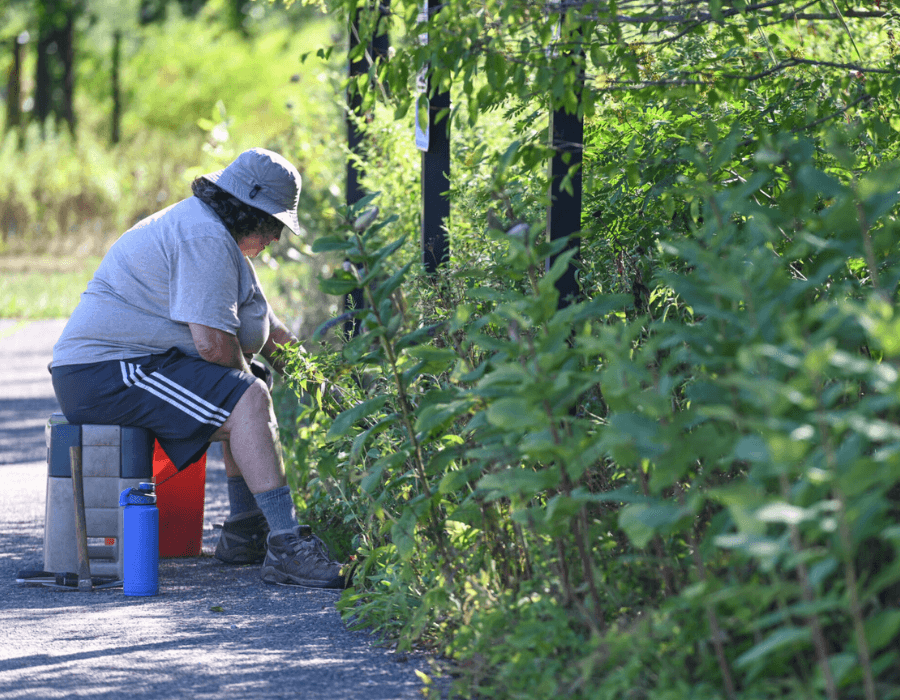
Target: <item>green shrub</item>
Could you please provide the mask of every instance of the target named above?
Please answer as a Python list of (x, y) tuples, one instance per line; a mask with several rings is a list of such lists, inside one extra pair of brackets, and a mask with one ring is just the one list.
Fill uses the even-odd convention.
[[(316, 250), (340, 252), (365, 273), (338, 270), (322, 287), (336, 295), (361, 286), (368, 304), (358, 315), (363, 332), (334, 350), (294, 359), (293, 381), (313, 396), (300, 422), (292, 458), (302, 489), (301, 502), (359, 559), (354, 588), (340, 604), (350, 618), (397, 636), (401, 644), (426, 643), (451, 655), (467, 690), (488, 697), (676, 697), (690, 687), (697, 697), (774, 698), (801, 691), (812, 697), (899, 697), (900, 563), (898, 556), (898, 381), (895, 313), (883, 295), (897, 286), (895, 164), (844, 183), (818, 168), (811, 143), (787, 136), (759, 151), (752, 181), (721, 188), (699, 178), (676, 191), (700, 203), (701, 217), (689, 235), (659, 230), (653, 284), (675, 311), (635, 307), (633, 295), (589, 294), (588, 300), (559, 310), (554, 282), (568, 256), (544, 274), (542, 261), (559, 250), (532, 231), (518, 237), (488, 232), (494, 250), (487, 270), (450, 269), (433, 280), (417, 279), (390, 218), (361, 233), (319, 239)], [(702, 157), (725, 161), (735, 143), (724, 138)], [(776, 206), (758, 206), (760, 191), (777, 191)]]

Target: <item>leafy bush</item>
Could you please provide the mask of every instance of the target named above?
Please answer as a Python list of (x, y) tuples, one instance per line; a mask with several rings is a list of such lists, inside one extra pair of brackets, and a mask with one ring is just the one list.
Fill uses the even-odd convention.
[[(357, 556), (355, 586), (340, 602), (346, 617), (408, 644), (425, 644), (450, 656), (460, 693), (481, 698), (900, 698), (899, 466), (897, 458), (896, 288), (897, 142), (886, 127), (897, 120), (896, 83), (882, 82), (880, 62), (840, 77), (815, 60), (854, 45), (850, 32), (812, 31), (809, 38), (756, 31), (771, 17), (751, 14), (683, 32), (657, 17), (658, 36), (647, 39), (649, 24), (627, 35), (619, 23), (562, 18), (559, 33), (585, 49), (583, 57), (543, 50), (556, 21), (509, 2), (467, 14), (464, 2), (429, 20), (429, 44), (418, 43), (413, 3), (401, 3), (391, 21), (406, 24), (405, 52), (356, 83), (369, 101), (387, 81), (398, 118), (415, 94), (406, 88), (422, 61), (431, 61), (433, 86), (454, 84), (451, 263), (431, 278), (420, 274), (413, 247), (415, 203), (397, 145), (398, 127), (374, 108), (365, 165), (393, 217), (366, 229), (345, 211), (346, 234), (318, 239), (315, 249), (351, 260), (321, 286), (338, 297), (361, 288), (367, 306), (351, 312), (362, 333), (292, 361), (293, 382), (308, 401), (297, 417), (288, 459), (302, 506), (344, 554)], [(585, 299), (561, 309), (554, 282), (570, 259), (563, 242), (547, 243), (536, 223), (544, 216), (546, 183), (535, 167), (547, 154), (544, 110), (571, 102), (573, 76), (583, 64), (597, 71), (585, 85), (584, 209), (578, 266)], [(864, 37), (884, 57), (879, 30)]]
[[(560, 309), (554, 283), (569, 258), (566, 253), (544, 274), (543, 261), (561, 250), (531, 230), (491, 231), (490, 265), (484, 272), (452, 267), (434, 279), (418, 278), (388, 218), (364, 231), (317, 240), (316, 251), (337, 251), (355, 264), (323, 282), (323, 289), (339, 296), (362, 287), (368, 304), (356, 313), (363, 332), (333, 351), (293, 358), (293, 381), (313, 398), (300, 417), (292, 457), (305, 509), (330, 528), (341, 550), (360, 557), (354, 588), (340, 603), (347, 616), (397, 636), (401, 644), (428, 643), (452, 656), (467, 691), (490, 697), (685, 697), (777, 698), (793, 693), (830, 697), (900, 697), (900, 614), (898, 411), (897, 322), (886, 291), (896, 289), (896, 165), (890, 164), (845, 183), (819, 167), (812, 142), (785, 136), (758, 149), (748, 180), (720, 188), (712, 171), (671, 191), (698, 204), (699, 215), (688, 233), (657, 229), (650, 303), (636, 307), (634, 295), (592, 292), (585, 301)], [(733, 156), (736, 140), (725, 138), (695, 157), (721, 163)], [(774, 206), (759, 206), (759, 197), (775, 192)]]

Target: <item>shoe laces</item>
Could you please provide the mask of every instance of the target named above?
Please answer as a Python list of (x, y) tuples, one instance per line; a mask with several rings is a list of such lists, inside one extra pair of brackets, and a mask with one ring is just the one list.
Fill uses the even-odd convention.
[(326, 544), (317, 536), (313, 534), (305, 535), (300, 535), (293, 533), (285, 538), (285, 547), (291, 551), (294, 555), (302, 553), (306, 556), (315, 558), (316, 560), (332, 564), (337, 563), (332, 558), (329, 550)]

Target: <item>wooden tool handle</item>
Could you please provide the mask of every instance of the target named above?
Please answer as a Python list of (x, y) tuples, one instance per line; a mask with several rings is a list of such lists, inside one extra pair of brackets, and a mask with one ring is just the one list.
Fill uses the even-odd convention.
[(70, 451), (70, 459), (73, 485), (76, 538), (78, 558), (78, 590), (82, 592), (92, 592), (92, 582), (88, 552), (83, 477), (81, 446), (71, 446)]

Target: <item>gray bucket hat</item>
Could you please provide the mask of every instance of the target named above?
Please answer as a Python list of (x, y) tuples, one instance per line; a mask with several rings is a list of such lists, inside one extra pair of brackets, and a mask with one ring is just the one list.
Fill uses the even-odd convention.
[(266, 212), (279, 220), (296, 235), (300, 235), (300, 227), (297, 216), (297, 209), (301, 185), (301, 176), (294, 166), (277, 153), (262, 148), (255, 148), (242, 152), (227, 168), (201, 176), (220, 187), (246, 204)]

